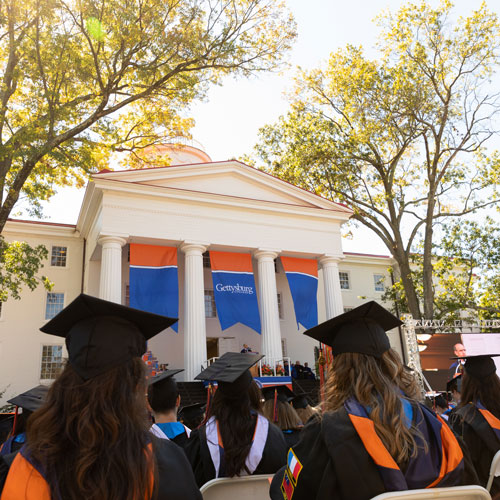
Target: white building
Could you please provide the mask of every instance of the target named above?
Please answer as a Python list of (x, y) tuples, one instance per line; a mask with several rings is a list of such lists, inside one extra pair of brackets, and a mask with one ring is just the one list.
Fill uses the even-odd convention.
[[(0, 309), (0, 392), (6, 388), (4, 399), (53, 378), (65, 355), (63, 339), (41, 333), (38, 328), (82, 292), (123, 303), (128, 303), (129, 264), (128, 245), (134, 243), (178, 247), (179, 303), (179, 334), (170, 329), (152, 339), (148, 345), (160, 363), (168, 363), (171, 368), (185, 367), (185, 380), (191, 380), (206, 360), (229, 350), (240, 350), (243, 343), (275, 360), (286, 356), (314, 365), (314, 347), (318, 344), (298, 330), (287, 280), (279, 260), (280, 255), (317, 259), (319, 269), (318, 310), (320, 322), (368, 300), (379, 300), (383, 292), (382, 278), (389, 282), (388, 268), (393, 260), (385, 256), (343, 253), (340, 227), (352, 215), (349, 208), (322, 198), (237, 161), (211, 162), (209, 157), (198, 149), (187, 147), (181, 152), (175, 151), (176, 166), (122, 171), (103, 171), (93, 176), (88, 185), (76, 225), (14, 220), (8, 222), (4, 231), (7, 241), (22, 240), (34, 245), (43, 244), (49, 249), (49, 260), (42, 271), (56, 284), (50, 293), (40, 287), (33, 292), (25, 291), (19, 301), (9, 300)], [(213, 301), (213, 284), (207, 254), (209, 250), (251, 253), (261, 315), (262, 335), (240, 324), (221, 331)], [(392, 346), (402, 351), (397, 330), (390, 334)]]

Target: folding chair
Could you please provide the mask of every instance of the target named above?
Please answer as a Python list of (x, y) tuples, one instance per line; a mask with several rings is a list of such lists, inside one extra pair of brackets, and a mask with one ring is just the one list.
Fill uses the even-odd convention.
[(270, 485), (273, 475), (255, 475), (251, 476), (214, 479), (203, 485), (200, 489), (204, 500), (260, 500), (269, 499), (269, 491)]
[(492, 462), (490, 468), (489, 477), (486, 488), (489, 491), (491, 491), (492, 484), (495, 477), (500, 476), (500, 449), (495, 455), (492, 460)]
[(372, 500), (419, 500), (442, 499), (473, 500), (491, 500), (491, 497), (488, 491), (483, 487), (476, 485), (472, 485), (466, 486), (440, 488), (433, 488), (401, 491), (384, 493), (372, 498)]

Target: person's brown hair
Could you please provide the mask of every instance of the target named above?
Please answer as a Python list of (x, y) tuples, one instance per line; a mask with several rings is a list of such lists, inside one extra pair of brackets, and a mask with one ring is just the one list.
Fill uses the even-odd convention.
[(282, 430), (294, 430), (300, 428), (302, 425), (302, 421), (293, 407), (288, 403), (278, 400), (277, 405), (278, 419), (276, 423), (273, 419), (274, 399), (271, 399), (264, 402), (263, 407), (263, 415), (271, 422), (277, 425)]
[(219, 389), (215, 393), (207, 419), (214, 415), (218, 422), (220, 434), (224, 448), (224, 453), (227, 477), (239, 476), (240, 472), (246, 468), (245, 462), (251, 448), (256, 422), (256, 413), (261, 413), (261, 391), (253, 380), (248, 389), (232, 394), (228, 394)]
[(465, 372), (462, 376), (461, 401), (459, 407), (465, 407), (469, 402), (476, 403), (480, 401), (484, 407), (492, 413), (495, 417), (500, 418), (500, 380), (496, 373), (494, 373), (480, 380), (470, 376)]
[(397, 353), (392, 349), (388, 349), (379, 360), (372, 356), (356, 353), (345, 353), (334, 356), (331, 368), (326, 385), (326, 396), (324, 406), (324, 411), (335, 411), (343, 407), (345, 401), (353, 396), (362, 405), (371, 409), (369, 417), (374, 423), (375, 429), (382, 442), (396, 462), (400, 464), (418, 453), (415, 436), (419, 432), (412, 427), (408, 428), (405, 424), (406, 418), (401, 400), (401, 390), (408, 399), (420, 400), (422, 396), (413, 375), (404, 368)]
[(41, 464), (46, 472), (53, 499), (60, 497), (66, 500), (140, 500), (152, 498), (153, 490), (153, 480), (156, 476), (156, 465), (149, 447), (150, 442), (146, 409), (144, 364), (139, 358), (135, 358), (85, 382), (68, 363), (48, 392), (46, 403), (29, 419), (27, 433), (27, 447), (32, 458)]
[(319, 412), (313, 408), (309, 405), (307, 405), (306, 408), (297, 408), (296, 410), (297, 414), (301, 420), (304, 425), (307, 423), (310, 418), (314, 416), (318, 416)]

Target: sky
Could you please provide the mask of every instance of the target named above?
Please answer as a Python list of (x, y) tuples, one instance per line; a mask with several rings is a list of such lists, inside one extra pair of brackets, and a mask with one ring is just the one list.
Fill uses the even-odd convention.
[[(192, 132), (193, 138), (203, 145), (204, 149), (214, 161), (237, 158), (250, 153), (256, 143), (259, 127), (275, 122), (289, 107), (285, 93), (291, 90), (297, 65), (307, 70), (318, 67), (327, 60), (330, 53), (348, 44), (363, 46), (368, 57), (376, 57), (375, 42), (379, 31), (373, 20), (378, 14), (387, 9), (394, 11), (407, 2), (399, 0), (288, 0), (288, 6), (297, 21), (298, 38), (287, 58), (291, 68), (279, 73), (266, 73), (247, 79), (227, 78), (222, 85), (211, 89), (204, 102), (197, 102), (192, 105), (189, 113), (197, 122)], [(59, 193), (44, 205), (45, 220), (67, 223), (76, 223), (84, 190), (61, 189)], [(388, 254), (387, 248), (368, 229), (357, 227), (352, 230), (353, 239), (344, 239), (344, 251), (381, 254)], [(481, 0), (456, 0), (456, 13), (466, 15), (481, 4)], [(488, 4), (490, 9), (500, 13), (500, 2), (490, 0)]]

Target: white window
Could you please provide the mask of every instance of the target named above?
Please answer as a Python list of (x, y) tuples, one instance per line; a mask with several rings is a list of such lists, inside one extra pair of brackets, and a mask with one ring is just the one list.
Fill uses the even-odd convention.
[(64, 307), (64, 293), (60, 293), (48, 292), (47, 295), (46, 304), (45, 319), (51, 319), (59, 313)]
[(346, 306), (344, 307), (343, 308), (344, 313), (348, 312), (353, 310), (353, 307)]
[(43, 345), (42, 348), (41, 371), (40, 375), (40, 379), (44, 380), (51, 379), (55, 379), (59, 373), (61, 369), (63, 364), (62, 351), (62, 345)]
[(374, 287), (375, 291), (380, 292), (384, 292), (385, 288), (384, 284), (385, 276), (382, 274), (375, 274), (373, 275), (374, 279)]
[(287, 346), (286, 339), (281, 339), (281, 341), (283, 357), (287, 357), (288, 356), (287, 351)]
[(277, 301), (278, 305), (279, 319), (284, 319), (283, 305), (282, 300), (282, 295), (281, 293), (277, 293)]
[(340, 288), (344, 290), (349, 290), (350, 288), (350, 277), (348, 272), (339, 271), (339, 274)]
[(216, 316), (216, 308), (214, 295), (214, 291), (212, 290), (205, 290), (204, 292), (205, 304), (205, 317), (208, 318), (215, 318)]
[(67, 257), (67, 246), (52, 246), (51, 257), (51, 266), (60, 267), (66, 267)]

